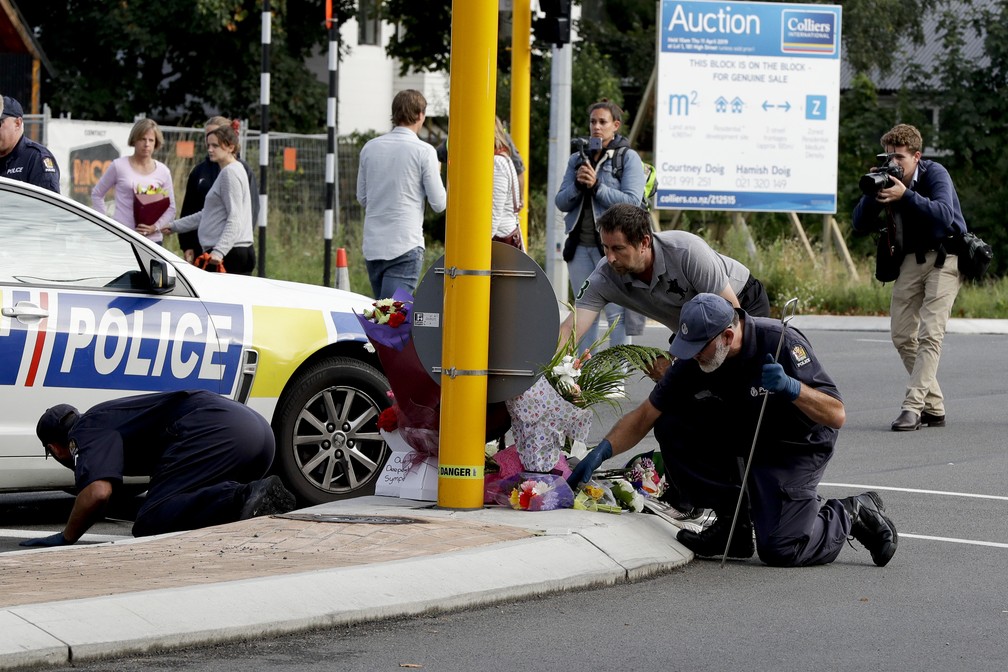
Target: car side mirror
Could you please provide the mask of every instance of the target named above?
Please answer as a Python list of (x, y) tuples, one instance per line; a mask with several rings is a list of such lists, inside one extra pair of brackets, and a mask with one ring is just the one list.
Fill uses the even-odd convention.
[(176, 282), (176, 276), (174, 267), (162, 260), (153, 258), (150, 262), (150, 277), (152, 290), (161, 293), (165, 293), (174, 289)]

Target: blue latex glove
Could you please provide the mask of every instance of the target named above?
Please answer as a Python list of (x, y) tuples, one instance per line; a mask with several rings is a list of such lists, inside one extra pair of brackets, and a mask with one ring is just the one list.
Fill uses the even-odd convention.
[(55, 534), (45, 537), (25, 540), (20, 542), (18, 546), (27, 547), (52, 547), (72, 544), (64, 536), (62, 531)]
[(773, 355), (768, 353), (762, 368), (761, 386), (770, 392), (783, 394), (790, 402), (797, 399), (800, 393), (801, 387), (800, 381), (786, 374), (781, 364), (775, 361)]
[(606, 460), (612, 457), (613, 453), (611, 444), (608, 440), (604, 439), (585, 456), (573, 469), (571, 475), (567, 480), (569, 486), (574, 490), (582, 484), (590, 480), (593, 473)]

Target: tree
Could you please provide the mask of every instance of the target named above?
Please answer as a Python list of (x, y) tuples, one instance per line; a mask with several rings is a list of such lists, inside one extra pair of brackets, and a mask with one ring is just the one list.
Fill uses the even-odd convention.
[[(24, 3), (21, 8), (29, 24), (34, 28), (56, 72), (47, 80), (48, 101), (55, 113), (68, 113), (78, 118), (129, 121), (141, 113), (167, 123), (199, 123), (216, 110), (234, 117), (257, 117), (259, 108), (261, 55), (261, 0), (164, 0), (154, 3), (123, 0), (113, 3), (98, 3), (85, 0), (63, 0), (58, 9), (51, 3)], [(321, 6), (311, 0), (274, 0), (270, 5), (274, 17), (271, 32), (271, 122), (286, 130), (317, 131), (324, 125), (325, 87), (305, 68), (306, 57), (328, 41)], [(355, 0), (336, 0), (334, 11), (339, 24), (354, 14)]]
[[(918, 100), (923, 97), (934, 100), (940, 110), (940, 125), (929, 144), (941, 151), (940, 162), (948, 168), (953, 177), (967, 224), (993, 246), (995, 255), (991, 272), (1000, 275), (1008, 268), (1008, 236), (1003, 225), (1004, 212), (1008, 209), (1008, 190), (1003, 176), (1008, 172), (1008, 155), (1004, 150), (1004, 141), (1008, 134), (1008, 121), (1005, 116), (1006, 92), (1008, 84), (1008, 0), (979, 1), (970, 11), (945, 11), (938, 26), (941, 33), (941, 56), (939, 61), (937, 90), (917, 77), (908, 82), (907, 97)], [(962, 55), (967, 30), (983, 38), (985, 59), (972, 62)]]
[(381, 9), (382, 17), (400, 28), (392, 37), (386, 51), (389, 56), (401, 61), (401, 74), (405, 74), (410, 68), (416, 71), (449, 71), (451, 23), (451, 0), (426, 0), (420, 3), (413, 0), (383, 0)]

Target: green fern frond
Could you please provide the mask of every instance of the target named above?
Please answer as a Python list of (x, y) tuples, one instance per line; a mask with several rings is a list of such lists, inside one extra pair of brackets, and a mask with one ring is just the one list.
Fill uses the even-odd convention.
[(668, 353), (660, 348), (638, 345), (617, 345), (602, 350), (593, 356), (585, 365), (585, 369), (596, 367), (630, 369), (635, 369), (646, 374), (659, 357), (668, 357)]

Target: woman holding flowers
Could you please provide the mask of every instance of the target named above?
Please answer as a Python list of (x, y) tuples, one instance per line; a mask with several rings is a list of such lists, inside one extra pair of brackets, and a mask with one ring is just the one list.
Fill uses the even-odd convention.
[(251, 194), (245, 169), (237, 159), (238, 141), (236, 122), (218, 127), (207, 132), (206, 141), (209, 159), (221, 167), (220, 174), (207, 194), (203, 209), (162, 227), (163, 234), (196, 230), (202, 251), (209, 256), (207, 271), (212, 266), (223, 266), (228, 273), (250, 274), (255, 266), (251, 209)]
[(128, 143), (134, 150), (132, 155), (120, 157), (111, 162), (91, 193), (93, 208), (107, 215), (105, 198), (109, 191), (114, 191), (114, 208), (111, 216), (117, 221), (158, 243), (162, 241), (161, 227), (172, 220), (175, 214), (175, 201), (171, 172), (165, 164), (153, 158), (153, 153), (164, 144), (164, 137), (157, 123), (151, 119), (143, 118), (135, 123), (128, 138)]

